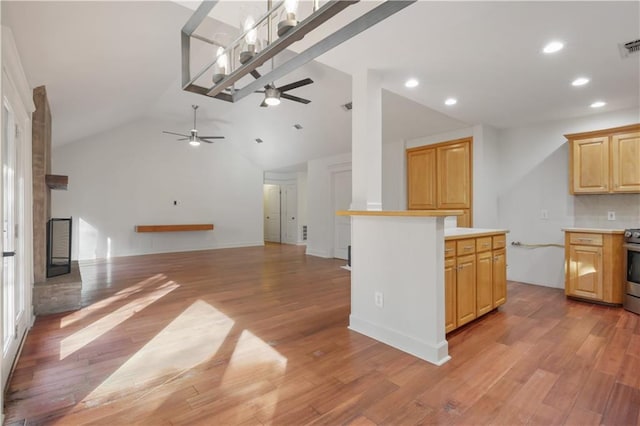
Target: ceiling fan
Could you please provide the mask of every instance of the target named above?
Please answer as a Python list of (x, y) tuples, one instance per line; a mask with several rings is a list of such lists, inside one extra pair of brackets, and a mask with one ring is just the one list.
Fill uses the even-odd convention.
[(192, 105), (194, 112), (194, 123), (193, 127), (190, 131), (189, 135), (167, 131), (163, 131), (163, 133), (175, 135), (184, 137), (177, 140), (179, 141), (188, 140), (190, 145), (195, 146), (199, 146), (201, 142), (210, 143), (214, 143), (213, 139), (224, 139), (224, 136), (198, 136), (198, 131), (196, 125), (196, 117), (198, 105)]
[[(260, 107), (274, 106), (279, 104), (281, 98), (305, 104), (312, 102), (310, 100), (291, 95), (283, 92), (286, 92), (313, 83), (313, 79), (306, 78), (283, 86), (277, 87), (272, 83), (265, 86), (263, 90), (256, 91), (256, 93), (264, 93), (265, 97), (263, 101), (260, 105)], [(256, 79), (261, 77), (260, 73), (254, 69), (250, 74)]]

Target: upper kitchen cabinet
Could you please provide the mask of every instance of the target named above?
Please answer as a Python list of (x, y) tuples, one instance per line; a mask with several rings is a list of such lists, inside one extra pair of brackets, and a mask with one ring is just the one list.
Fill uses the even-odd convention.
[(470, 174), (471, 170), (470, 155), (470, 140), (465, 140), (458, 143), (452, 143), (437, 147), (437, 160), (438, 174), (437, 178), (438, 186), (438, 208), (445, 209), (470, 208), (471, 184)]
[(431, 209), (437, 209), (436, 188), (436, 150), (433, 148), (429, 149), (407, 150), (408, 190), (408, 203), (410, 209), (418, 209), (422, 210)]
[(471, 167), (472, 151), (472, 137), (409, 149), (407, 151), (407, 185), (408, 209), (420, 210), (429, 209), (463, 209), (463, 215), (458, 217), (458, 227), (471, 227), (472, 189), (472, 171)]
[(575, 194), (636, 193), (640, 193), (640, 124), (584, 133), (564, 135), (569, 141), (570, 173), (570, 193)]

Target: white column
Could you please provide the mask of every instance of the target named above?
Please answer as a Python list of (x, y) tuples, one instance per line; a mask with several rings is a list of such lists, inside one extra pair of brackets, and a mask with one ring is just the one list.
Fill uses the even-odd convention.
[(352, 75), (352, 100), (353, 104), (352, 121), (352, 210), (382, 210), (382, 123), (381, 78), (377, 71), (362, 69)]

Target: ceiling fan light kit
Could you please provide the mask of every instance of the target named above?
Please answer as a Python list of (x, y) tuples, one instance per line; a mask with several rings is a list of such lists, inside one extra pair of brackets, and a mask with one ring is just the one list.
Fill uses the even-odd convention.
[(202, 142), (209, 143), (213, 143), (215, 139), (224, 139), (224, 136), (199, 136), (196, 124), (196, 117), (197, 113), (198, 105), (192, 105), (194, 113), (194, 120), (193, 127), (188, 135), (174, 132), (164, 131), (162, 132), (164, 133), (183, 137), (177, 140), (180, 141), (187, 140), (191, 146), (198, 147)]
[[(204, 0), (181, 29), (182, 86), (183, 90), (231, 102), (235, 102), (261, 89), (365, 30), (408, 6), (418, 0), (386, 0), (380, 4), (282, 64), (242, 87), (235, 87), (239, 80), (248, 74), (254, 74), (256, 69), (323, 24), (349, 6), (360, 0), (328, 0), (321, 7), (318, 0), (313, 1), (312, 13), (305, 17), (298, 16), (298, 0), (286, 0), (278, 2), (267, 1), (267, 12), (253, 22), (245, 20), (241, 27), (242, 34), (229, 44), (218, 44), (194, 33), (219, 0)], [(191, 38), (195, 38), (223, 48), (217, 50), (215, 58), (192, 76), (191, 70)], [(212, 79), (214, 86), (206, 87), (198, 85), (196, 81), (215, 66)], [(260, 40), (257, 36), (258, 32), (266, 35), (266, 40)], [(226, 67), (222, 67), (226, 60)]]
[(274, 87), (269, 87), (271, 88), (265, 89), (265, 96), (264, 103), (269, 106), (272, 106), (279, 105), (281, 101), (280, 100), (281, 92)]

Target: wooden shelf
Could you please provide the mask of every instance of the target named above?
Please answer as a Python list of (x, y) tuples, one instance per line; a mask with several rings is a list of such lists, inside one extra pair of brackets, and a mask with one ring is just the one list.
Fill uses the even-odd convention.
[(197, 231), (208, 231), (214, 229), (214, 224), (184, 224), (180, 225), (135, 225), (135, 232), (141, 233), (144, 232), (174, 232)]
[(58, 175), (53, 175), (47, 174), (49, 175), (45, 175), (45, 180), (46, 184), (50, 189), (57, 190), (67, 190), (68, 184), (68, 176)]

